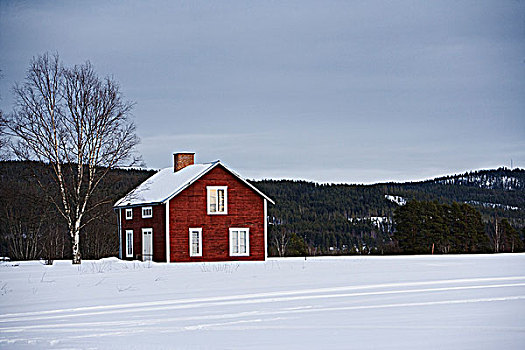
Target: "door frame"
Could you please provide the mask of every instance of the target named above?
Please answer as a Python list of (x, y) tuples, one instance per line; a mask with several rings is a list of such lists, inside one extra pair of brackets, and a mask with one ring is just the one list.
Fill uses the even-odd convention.
[[(153, 229), (151, 228), (142, 228), (142, 261), (152, 261), (153, 259)], [(149, 235), (150, 245), (150, 254), (145, 254), (145, 237)]]

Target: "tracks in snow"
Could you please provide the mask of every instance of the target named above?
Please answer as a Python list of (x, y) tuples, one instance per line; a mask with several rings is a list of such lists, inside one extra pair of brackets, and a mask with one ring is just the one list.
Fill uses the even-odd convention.
[[(114, 342), (106, 348), (113, 348), (125, 336), (138, 344), (148, 337), (173, 337), (173, 333), (180, 335), (172, 339), (184, 339), (185, 334), (194, 340), (193, 332), (208, 330), (220, 332), (207, 334), (231, 334), (238, 331), (262, 331), (271, 332), (283, 329), (308, 333), (324, 329), (331, 332), (335, 329), (349, 330), (386, 328), (384, 329), (434, 331), (436, 326), (411, 322), (382, 324), (354, 322), (331, 322), (325, 325), (318, 320), (344, 319), (358, 317), (383, 318), (397, 308), (402, 313), (411, 308), (417, 311), (417, 307), (449, 306), (513, 302), (510, 307), (521, 307), (525, 298), (525, 276), (511, 276), (507, 277), (455, 279), (414, 282), (356, 285), (325, 288), (313, 288), (211, 297), (176, 299), (59, 309), (19, 313), (0, 314), (0, 346), (16, 344), (50, 347), (72, 344), (100, 344), (100, 339)], [(482, 332), (495, 330), (482, 325), (470, 325), (471, 331)], [(501, 327), (501, 332), (525, 332), (525, 327)], [(455, 330), (465, 327), (453, 324), (441, 324), (440, 328)], [(387, 310), (378, 314), (372, 311)]]
[[(346, 301), (355, 301), (362, 297), (415, 294), (427, 294), (441, 292), (468, 291), (509, 288), (513, 289), (525, 286), (525, 276), (512, 276), (508, 277), (478, 278), (379, 284), (293, 290), (224, 296), (216, 297), (180, 299), (111, 305), (107, 305), (7, 314), (0, 315), (0, 331), (14, 331), (21, 328), (26, 329), (37, 329), (61, 327), (84, 327), (106, 325), (130, 325), (138, 321), (127, 319), (131, 314), (140, 314), (181, 310), (195, 311), (199, 309), (222, 308), (228, 310), (233, 306), (241, 306), (244, 311), (250, 305), (308, 301), (317, 300), (340, 299)], [(296, 308), (274, 309), (262, 312), (266, 315), (273, 315), (312, 312), (324, 312), (418, 306), (517, 300), (524, 299), (525, 295), (514, 295), (512, 296), (485, 298), (474, 298), (419, 302), (345, 306), (312, 308), (307, 306), (299, 306)], [(213, 318), (229, 318), (244, 317), (261, 313), (257, 311), (248, 311), (229, 314), (209, 315)], [(187, 321), (206, 318), (206, 314), (197, 316), (167, 317), (162, 318), (162, 322), (173, 321)], [(111, 320), (94, 322), (84, 321), (92, 317), (111, 317)], [(63, 321), (58, 324), (52, 323), (46, 324), (41, 321)], [(22, 323), (14, 326), (13, 323)]]

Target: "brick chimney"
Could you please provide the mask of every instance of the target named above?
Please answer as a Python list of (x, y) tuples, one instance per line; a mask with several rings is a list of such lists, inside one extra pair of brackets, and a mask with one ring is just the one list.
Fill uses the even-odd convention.
[(174, 172), (176, 172), (190, 165), (194, 165), (194, 157), (195, 153), (193, 152), (180, 152), (178, 153), (174, 153)]

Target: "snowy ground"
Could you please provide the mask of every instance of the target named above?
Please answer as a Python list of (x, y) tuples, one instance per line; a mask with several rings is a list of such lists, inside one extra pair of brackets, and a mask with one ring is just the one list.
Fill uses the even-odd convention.
[(525, 254), (502, 255), (314, 258), (305, 259), (271, 259), (264, 263), (154, 264), (126, 262), (110, 259), (83, 262), (81, 266), (73, 266), (68, 262), (55, 262), (53, 267), (34, 262), (0, 264), (0, 347), (28, 349), (113, 349), (119, 347), (134, 349), (376, 349), (523, 349), (525, 342)]

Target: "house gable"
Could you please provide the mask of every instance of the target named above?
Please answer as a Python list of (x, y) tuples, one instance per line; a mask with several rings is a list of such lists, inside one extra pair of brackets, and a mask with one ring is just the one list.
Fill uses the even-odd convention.
[(183, 186), (182, 186), (169, 196), (162, 202), (165, 202), (170, 200), (181, 193), (183, 191), (197, 181), (216, 168), (219, 167), (228, 172), (231, 176), (236, 178), (240, 182), (244, 184), (245, 186), (264, 198), (268, 200), (270, 203), (275, 204), (275, 202), (239, 175), (224, 165), (219, 161), (215, 161), (212, 166), (206, 169), (189, 181)]
[[(169, 201), (169, 221), (170, 261), (180, 262), (201, 261), (250, 260), (265, 260), (264, 199), (244, 182), (230, 172), (226, 168), (217, 166)], [(228, 215), (209, 215), (207, 211), (207, 186), (227, 186), (228, 196)], [(230, 228), (244, 228), (249, 230), (249, 241), (250, 247), (248, 256), (230, 256), (230, 246), (229, 242)], [(202, 228), (202, 256), (196, 257), (190, 257), (188, 248), (190, 244), (188, 232), (189, 228)]]

